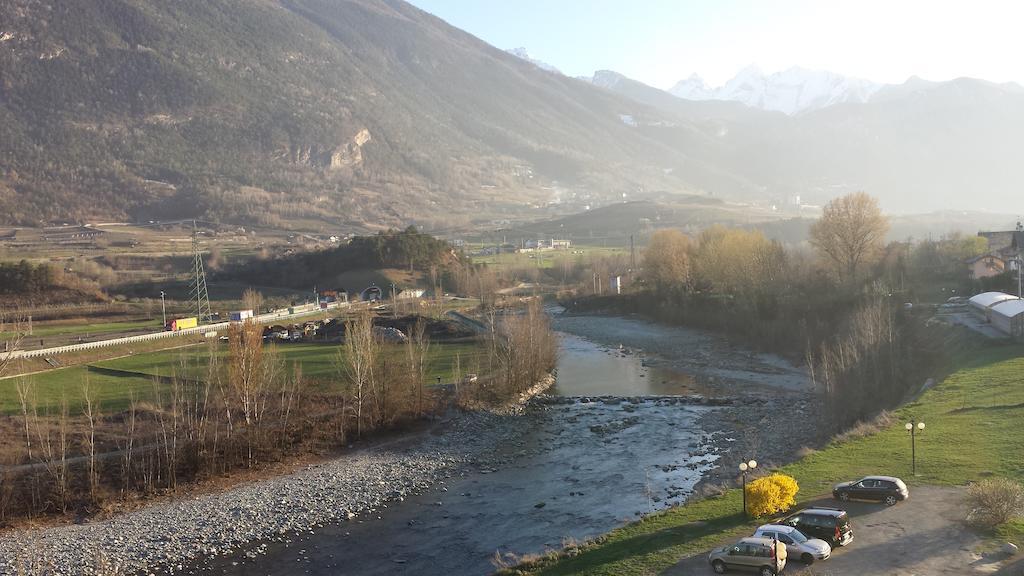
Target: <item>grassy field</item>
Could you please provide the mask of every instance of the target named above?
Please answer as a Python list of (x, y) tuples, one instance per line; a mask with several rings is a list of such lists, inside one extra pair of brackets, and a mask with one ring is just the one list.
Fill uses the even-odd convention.
[[(83, 365), (53, 370), (26, 376), (35, 389), (40, 409), (53, 411), (59, 409), (63, 397), (73, 412), (82, 404), (83, 383), (87, 380), (101, 402), (104, 410), (118, 410), (127, 407), (132, 397), (144, 400), (155, 394), (153, 376), (181, 375), (189, 378), (203, 379), (208, 365), (209, 350), (204, 344), (193, 347), (145, 353)], [(340, 346), (332, 344), (296, 343), (277, 346), (288, 371), (296, 364), (300, 364), (303, 375), (316, 386), (327, 387), (338, 381), (335, 359)], [(427, 383), (436, 383), (438, 377), (450, 383), (456, 356), (464, 373), (471, 371), (475, 360), (483, 352), (476, 343), (432, 343)], [(20, 409), (16, 378), (0, 379), (0, 413), (17, 413)], [(386, 351), (385, 358), (399, 359), (405, 352), (404, 347), (392, 346)], [(219, 345), (215, 353), (226, 359), (227, 345)], [(122, 375), (94, 369), (101, 368), (123, 371)]]
[[(623, 255), (628, 256), (630, 249), (621, 247), (581, 246), (574, 246), (568, 250), (551, 250), (528, 253), (504, 253), (495, 255), (479, 256), (473, 256), (471, 261), (475, 264), (486, 264), (491, 266), (515, 268), (528, 267), (550, 268), (554, 267), (565, 258), (569, 258), (575, 261), (586, 261), (592, 258), (616, 255)], [(466, 250), (470, 252), (483, 248), (483, 246), (475, 246)]]
[[(988, 349), (966, 363), (939, 386), (925, 393), (919, 400), (896, 411), (891, 425), (870, 435), (831, 445), (779, 470), (796, 478), (801, 488), (798, 498), (807, 499), (828, 493), (833, 483), (875, 473), (898, 475), (911, 484), (960, 484), (994, 474), (1024, 481), (1024, 434), (1019, 425), (1024, 419), (1024, 359), (1019, 346)], [(525, 573), (549, 575), (581, 574), (619, 576), (657, 574), (684, 557), (701, 552), (729, 536), (749, 535), (760, 522), (744, 520), (740, 514), (742, 495), (737, 488), (718, 496), (656, 514), (615, 530), (573, 556), (542, 561)], [(910, 438), (902, 425), (911, 419), (926, 422), (926, 430), (917, 438), (918, 476), (911, 475)], [(1000, 537), (1021, 537), (1024, 533), (1024, 522), (1014, 522), (1000, 530)]]
[[(138, 319), (122, 321), (95, 322), (91, 323), (85, 320), (49, 322), (33, 326), (32, 334), (24, 337), (27, 343), (42, 338), (47, 338), (59, 335), (92, 336), (124, 332), (139, 331), (159, 331), (162, 327), (160, 319)], [(0, 332), (0, 340), (12, 337), (16, 334), (12, 332)]]

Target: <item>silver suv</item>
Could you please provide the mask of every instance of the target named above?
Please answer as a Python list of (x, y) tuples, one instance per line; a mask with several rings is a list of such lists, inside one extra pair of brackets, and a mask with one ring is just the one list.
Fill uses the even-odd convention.
[(709, 562), (716, 573), (721, 574), (732, 568), (744, 568), (757, 570), (761, 576), (777, 576), (786, 566), (787, 551), (784, 543), (769, 538), (749, 537), (742, 539), (735, 544), (712, 550), (708, 558)]
[(792, 526), (773, 524), (767, 524), (759, 527), (753, 536), (758, 537), (777, 539), (786, 545), (788, 554), (792, 554), (797, 557), (805, 564), (811, 564), (816, 560), (825, 560), (829, 558), (832, 550), (830, 545), (823, 540), (808, 537)]

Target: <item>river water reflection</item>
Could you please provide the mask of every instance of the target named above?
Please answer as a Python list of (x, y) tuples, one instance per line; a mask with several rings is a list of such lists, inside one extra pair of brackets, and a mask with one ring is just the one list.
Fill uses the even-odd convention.
[(557, 382), (551, 393), (566, 396), (652, 396), (698, 394), (703, 390), (690, 375), (650, 365), (641, 354), (627, 348), (607, 347), (567, 332), (559, 332), (561, 351), (557, 366)]

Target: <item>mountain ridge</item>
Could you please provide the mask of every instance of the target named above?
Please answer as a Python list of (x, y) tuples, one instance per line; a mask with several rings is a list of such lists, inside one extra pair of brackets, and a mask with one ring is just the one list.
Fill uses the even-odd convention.
[(810, 70), (796, 66), (766, 75), (757, 67), (750, 65), (719, 87), (711, 88), (696, 73), (676, 84), (667, 91), (678, 97), (690, 100), (716, 100), (737, 101), (752, 107), (772, 111), (780, 111), (790, 115), (822, 108), (839, 103), (852, 102), (864, 103), (870, 100), (871, 96), (885, 85), (821, 70)]
[(274, 226), (383, 228), (411, 223), (429, 226), (467, 226), (486, 219), (522, 215), (549, 202), (551, 182), (581, 187), (598, 203), (639, 187), (694, 189), (679, 172), (664, 172), (686, 160), (679, 152), (622, 122), (621, 113), (658, 115), (615, 94), (539, 69), (400, 0), (263, 0), (253, 3), (219, 0), (164, 3), (153, 0), (85, 0), (69, 3), (42, 0), (2, 0), (4, 50), (0, 50), (0, 181), (0, 207), (6, 224), (29, 224), (96, 219), (164, 219), (190, 217)]

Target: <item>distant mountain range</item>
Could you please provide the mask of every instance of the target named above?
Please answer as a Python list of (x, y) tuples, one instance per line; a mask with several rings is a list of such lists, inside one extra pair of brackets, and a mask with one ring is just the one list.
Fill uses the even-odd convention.
[[(905, 84), (881, 86), (866, 101), (843, 101), (791, 115), (752, 107), (733, 100), (684, 100), (611, 71), (598, 71), (591, 82), (677, 119), (675, 124), (662, 120), (645, 128), (678, 149), (758, 191), (744, 198), (757, 202), (793, 203), (799, 195), (803, 203), (819, 204), (846, 191), (864, 190), (879, 197), (886, 210), (913, 213), (952, 209), (1000, 212), (1015, 217), (1024, 212), (1024, 165), (1016, 159), (1024, 141), (1024, 88), (1014, 83), (999, 84), (967, 78), (935, 83), (911, 77)], [(712, 135), (699, 146), (694, 138), (697, 134)]]
[(673, 86), (668, 92), (678, 97), (690, 100), (719, 100), (740, 102), (750, 107), (793, 114), (848, 102), (865, 103), (884, 86), (867, 80), (849, 77), (825, 71), (810, 70), (797, 67), (766, 75), (757, 66), (750, 66), (740, 71), (736, 76), (718, 88), (711, 88), (695, 74)]

